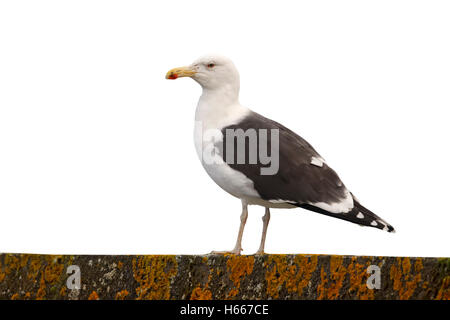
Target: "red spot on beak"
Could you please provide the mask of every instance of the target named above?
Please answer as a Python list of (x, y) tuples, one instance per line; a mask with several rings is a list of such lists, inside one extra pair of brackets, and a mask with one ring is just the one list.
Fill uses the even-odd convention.
[(169, 75), (168, 79), (177, 79), (178, 77), (179, 76), (175, 73), (173, 73)]

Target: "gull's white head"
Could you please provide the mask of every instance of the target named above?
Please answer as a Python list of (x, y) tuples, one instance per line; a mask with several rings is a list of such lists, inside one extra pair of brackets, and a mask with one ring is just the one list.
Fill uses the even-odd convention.
[(233, 62), (228, 58), (218, 55), (207, 55), (198, 59), (188, 66), (171, 69), (166, 75), (166, 79), (176, 79), (182, 77), (190, 77), (199, 83), (204, 89), (213, 90), (230, 89), (239, 91), (239, 74)]

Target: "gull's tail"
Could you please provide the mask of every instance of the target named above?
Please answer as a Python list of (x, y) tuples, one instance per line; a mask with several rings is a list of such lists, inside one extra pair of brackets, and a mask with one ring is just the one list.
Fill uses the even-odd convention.
[(395, 233), (394, 227), (389, 224), (371, 211), (363, 206), (358, 202), (352, 194), (354, 202), (354, 206), (352, 210), (348, 212), (338, 213), (333, 213), (309, 204), (296, 204), (296, 205), (305, 209), (326, 215), (358, 224), (362, 226), (367, 226), (377, 228), (388, 232)]

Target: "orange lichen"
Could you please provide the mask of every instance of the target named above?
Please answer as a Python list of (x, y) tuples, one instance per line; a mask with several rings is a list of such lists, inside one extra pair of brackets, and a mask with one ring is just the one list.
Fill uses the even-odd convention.
[(367, 285), (367, 280), (370, 275), (367, 272), (367, 268), (372, 264), (368, 259), (364, 265), (357, 262), (357, 257), (352, 257), (351, 261), (347, 268), (347, 271), (349, 275), (349, 279), (350, 285), (348, 293), (354, 296), (361, 300), (374, 300), (374, 290), (369, 288)]
[(324, 269), (322, 266), (321, 273), (321, 278), (322, 282), (318, 286), (318, 299), (338, 299), (340, 295), (340, 291), (343, 285), (347, 273), (347, 269), (343, 263), (344, 256), (339, 256), (334, 255), (330, 257), (330, 267), (328, 277), (327, 277)]
[(19, 258), (15, 255), (10, 254), (6, 254), (5, 257), (4, 264), (5, 262), (5, 274), (8, 275), (12, 272), (14, 271), (14, 272), (18, 271), (20, 267)]
[(438, 300), (450, 300), (450, 276), (448, 276), (444, 278), (442, 282), (442, 286), (441, 286), (435, 299)]
[(158, 299), (158, 300), (170, 298), (170, 282), (177, 272), (177, 264), (175, 256), (163, 255), (165, 256), (144, 256), (133, 259), (133, 276), (140, 286), (136, 289), (137, 299), (147, 299), (151, 300)]
[(93, 292), (89, 295), (88, 300), (99, 300), (99, 297), (96, 291), (91, 291)]
[(317, 295), (318, 293), (317, 299), (319, 300), (326, 299), (326, 285), (328, 281), (327, 280), (326, 274), (324, 270), (324, 268), (322, 265), (320, 275), (321, 281), (318, 285), (317, 290)]
[[(38, 255), (31, 257), (29, 266), (31, 267), (31, 272), (29, 275), (29, 279), (35, 279), (40, 273), (40, 278), (39, 283), (40, 285), (36, 295), (36, 300), (41, 300), (46, 298), (48, 289), (48, 285), (57, 285), (64, 286), (62, 279), (64, 275), (63, 271), (64, 269), (63, 256), (47, 255), (49, 256), (44, 256), (43, 262), (45, 266), (41, 272), (42, 264), (41, 260)], [(72, 259), (72, 257), (69, 257), (69, 263)], [(56, 289), (56, 287), (51, 288)]]
[(61, 263), (56, 262), (58, 261), (56, 257), (54, 257), (50, 263), (45, 267), (44, 271), (45, 281), (48, 283), (53, 284), (61, 277), (64, 267), (65, 266)]
[(11, 300), (19, 300), (20, 299), (20, 295), (17, 293), (16, 293), (11, 296)]
[[(214, 273), (214, 269), (210, 267), (209, 271), (208, 278), (203, 288), (201, 284), (200, 284), (193, 290), (190, 296), (190, 300), (212, 300), (212, 293), (209, 288), (209, 284)], [(206, 257), (202, 257), (202, 261), (207, 264), (208, 260), (208, 258)]]
[(63, 286), (60, 290), (59, 294), (61, 294), (59, 295), (63, 297), (66, 296), (66, 286)]
[(240, 287), (240, 282), (246, 275), (250, 275), (253, 271), (254, 261), (254, 256), (244, 256), (230, 255), (227, 260), (227, 269), (230, 273), (230, 280), (233, 282), (234, 286), (228, 293), (228, 297), (233, 297), (237, 295), (239, 291)]
[(36, 296), (36, 300), (41, 300), (45, 299), (46, 293), (46, 286), (45, 281), (43, 276), (41, 276), (40, 282), (40, 286), (37, 292)]
[[(247, 287), (250, 278), (254, 284), (255, 279), (260, 276), (259, 271), (265, 272), (266, 292), (263, 296), (276, 299), (283, 295), (287, 298), (292, 298), (343, 299), (358, 299), (362, 300), (387, 297), (396, 299), (427, 298), (450, 300), (450, 277), (446, 268), (436, 276), (434, 271), (425, 275), (423, 262), (427, 261), (427, 273), (433, 266), (434, 260), (417, 258), (355, 257), (329, 256), (329, 262), (318, 265), (319, 256), (299, 255), (269, 255), (262, 257), (226, 255), (226, 265), (213, 265), (211, 260), (207, 257), (196, 259), (193, 268), (198, 268), (188, 282), (192, 292), (182, 293), (185, 298), (195, 300), (206, 300), (214, 298), (233, 299), (240, 297), (246, 298), (249, 291)], [(20, 280), (20, 287), (15, 287), (6, 295), (11, 299), (50, 299), (67, 297), (69, 291), (65, 284), (67, 277), (65, 270), (74, 257), (20, 254), (2, 254), (0, 261), (0, 286), (9, 288)], [(170, 299), (173, 280), (179, 281), (177, 261), (175, 256), (139, 256), (132, 261), (133, 276), (137, 283), (137, 299)], [(369, 275), (366, 268), (375, 263), (381, 268), (384, 264), (382, 290), (370, 290), (366, 283)], [(129, 291), (115, 288), (115, 300), (131, 298)], [(100, 299), (95, 289), (101, 294), (107, 289), (96, 287), (90, 288), (89, 299)], [(121, 261), (116, 261), (118, 270), (129, 273), (128, 266)], [(258, 274), (251, 275), (256, 271), (255, 264), (263, 261), (265, 265), (258, 267)], [(264, 286), (258, 286), (258, 291), (249, 294), (256, 296)], [(198, 283), (191, 283), (195, 278)], [(328, 261), (325, 256), (322, 261)], [(219, 291), (215, 290), (219, 284)], [(312, 283), (313, 278), (318, 280)]]
[(207, 288), (202, 288), (199, 286), (193, 290), (191, 295), (190, 300), (210, 300), (212, 299), (212, 295), (211, 291)]
[(119, 292), (118, 291), (115, 297), (116, 300), (124, 300), (129, 294), (130, 293), (126, 290), (123, 290)]
[(32, 255), (30, 258), (30, 262), (28, 267), (27, 278), (30, 280), (35, 280), (38, 275), (41, 268), (41, 260), (39, 256), (37, 255)]
[(19, 263), (19, 267), (22, 268), (26, 267), (28, 263), (28, 258), (29, 260), (30, 255), (26, 254), (22, 254), (21, 256), (20, 254)]
[(404, 273), (406, 274), (410, 272), (411, 268), (411, 264), (410, 259), (401, 259), (401, 263), (403, 272)]
[(265, 277), (267, 284), (267, 294), (271, 297), (276, 299), (279, 297), (279, 293), (283, 286), (286, 288), (289, 293), (297, 292), (301, 296), (304, 289), (309, 285), (312, 274), (317, 268), (318, 257), (316, 256), (296, 255), (292, 265), (288, 264), (287, 255), (270, 255), (265, 265), (267, 269)]
[(397, 260), (397, 264), (392, 264), (390, 271), (390, 279), (393, 280), (393, 288), (398, 294), (400, 300), (406, 300), (410, 298), (414, 293), (415, 289), (419, 286), (419, 282), (421, 281), (421, 273), (420, 273), (423, 268), (422, 259), (417, 257), (414, 267), (415, 275), (410, 274), (411, 268), (411, 261), (409, 257), (402, 258), (398, 257)]

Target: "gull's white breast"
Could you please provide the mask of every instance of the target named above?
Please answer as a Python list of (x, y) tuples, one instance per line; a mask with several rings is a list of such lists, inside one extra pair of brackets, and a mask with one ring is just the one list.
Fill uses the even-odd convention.
[(194, 140), (197, 154), (204, 168), (210, 177), (223, 189), (236, 197), (243, 199), (261, 198), (258, 193), (254, 188), (253, 182), (242, 173), (233, 169), (224, 161), (219, 153), (213, 151), (216, 145), (222, 143), (223, 139), (223, 135), (221, 131), (224, 127), (237, 123), (247, 115), (249, 111), (248, 109), (235, 107), (233, 111), (225, 115), (219, 116), (210, 112), (203, 112), (200, 102), (197, 109), (194, 133)]

